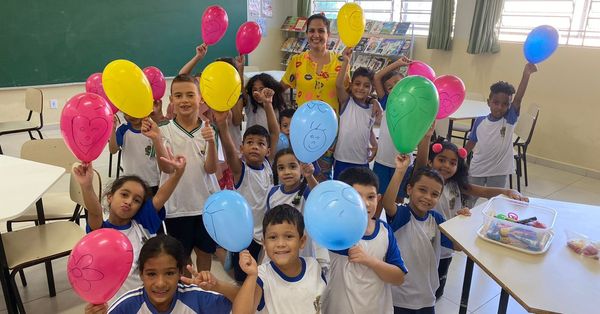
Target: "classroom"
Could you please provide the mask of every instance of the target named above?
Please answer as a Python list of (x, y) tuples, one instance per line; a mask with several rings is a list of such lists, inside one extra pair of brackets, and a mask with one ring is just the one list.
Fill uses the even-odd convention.
[(0, 4), (0, 113), (0, 217), (0, 313), (593, 313), (600, 303), (600, 181), (600, 133), (597, 125), (599, 90), (592, 86), (600, 69), (600, 0), (353, 0), (75, 1), (45, 2), (26, 0)]

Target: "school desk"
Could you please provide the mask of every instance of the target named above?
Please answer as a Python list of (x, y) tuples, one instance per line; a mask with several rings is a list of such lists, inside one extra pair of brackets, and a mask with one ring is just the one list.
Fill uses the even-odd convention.
[[(44, 220), (41, 197), (65, 172), (65, 168), (35, 162), (4, 155), (0, 155), (0, 221), (5, 221), (20, 216), (30, 206), (35, 202), (39, 219)], [(1, 270), (0, 279), (7, 307), (9, 313), (17, 313), (15, 297), (9, 283), (9, 271), (3, 242), (0, 236), (0, 266)]]
[(485, 116), (489, 114), (489, 108), (486, 102), (474, 100), (465, 99), (463, 103), (458, 110), (449, 116), (448, 130), (446, 138), (450, 140), (452, 134), (453, 124), (455, 120), (471, 120), (471, 127), (472, 127), (474, 119), (481, 116)]
[(473, 267), (473, 263), (477, 264), (483, 271), (499, 284), (502, 289), (500, 299), (498, 313), (506, 313), (509, 294), (528, 311), (536, 313), (597, 313), (600, 303), (600, 262), (577, 255), (568, 248), (565, 230), (570, 230), (585, 234), (596, 240), (600, 239), (600, 207), (544, 199), (530, 198), (530, 203), (555, 209), (557, 213), (554, 229), (554, 238), (547, 252), (540, 255), (532, 255), (507, 248), (480, 239), (476, 234), (483, 222), (483, 209), (487, 203), (482, 204), (472, 209), (470, 217), (458, 216), (440, 225), (441, 231), (462, 248), (467, 258), (459, 313), (467, 313), (467, 307)]

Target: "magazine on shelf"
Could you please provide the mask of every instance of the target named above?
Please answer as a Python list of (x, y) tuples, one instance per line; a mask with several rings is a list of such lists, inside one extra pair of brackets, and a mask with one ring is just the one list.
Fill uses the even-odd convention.
[(370, 33), (371, 27), (372, 29), (373, 23), (376, 21), (371, 20), (367, 20), (365, 26), (364, 34), (365, 33)]
[(295, 24), (293, 28), (296, 31), (304, 31), (305, 27), (305, 26), (307, 19), (306, 17), (298, 17)]
[(381, 52), (381, 54), (386, 55), (396, 55), (400, 54), (404, 41), (403, 39), (388, 39), (384, 41), (388, 43), (387, 44), (385, 48), (386, 49)]
[(352, 72), (356, 70), (357, 68), (362, 67), (368, 67), (371, 57), (372, 56), (366, 55), (358, 55), (352, 64), (351, 70)]
[(367, 67), (373, 71), (376, 72), (380, 70), (388, 64), (389, 60), (388, 58), (384, 57), (372, 57), (369, 62)]
[(371, 37), (368, 41), (366, 45), (366, 47), (364, 51), (366, 53), (372, 53), (370, 54), (378, 53), (376, 52), (380, 44), (382, 43), (383, 39), (381, 38), (375, 37)]
[(294, 54), (290, 52), (285, 52), (282, 57), (281, 59), (281, 63), (284, 65), (287, 65), (289, 58)]
[(411, 46), (411, 41), (410, 39), (406, 39), (403, 44), (403, 45), (399, 54), (409, 55), (409, 51)]
[(292, 37), (288, 38), (282, 43), (281, 50), (286, 51), (291, 51), (292, 48), (296, 41), (296, 38)]
[(334, 50), (338, 43), (338, 38), (330, 37), (327, 43), (327, 47), (325, 47), (329, 50)]
[(354, 48), (354, 51), (359, 52), (363, 52), (366, 48), (369, 38), (365, 37), (364, 36)]
[(380, 34), (386, 34), (388, 35), (393, 34), (395, 28), (397, 23), (395, 22), (384, 22), (382, 28), (380, 32)]
[(341, 39), (338, 42), (338, 43), (335, 48), (335, 52), (339, 54), (341, 54), (346, 47), (346, 46)]
[(296, 18), (291, 16), (287, 16), (284, 22), (281, 27), (281, 30), (290, 30), (295, 24), (295, 22)]
[(373, 23), (369, 33), (374, 34), (380, 34), (382, 29), (383, 29), (383, 22), (379, 21), (373, 21)]
[(337, 21), (337, 19), (333, 19), (331, 20), (330, 21), (330, 33), (333, 34), (338, 34)]
[(399, 22), (393, 34), (399, 36), (404, 36), (407, 32), (410, 27), (411, 22), (401, 22), (400, 24)]
[(292, 51), (296, 53), (302, 52), (303, 49), (306, 41), (307, 41), (306, 38), (297, 38), (295, 43), (293, 47), (292, 46)]

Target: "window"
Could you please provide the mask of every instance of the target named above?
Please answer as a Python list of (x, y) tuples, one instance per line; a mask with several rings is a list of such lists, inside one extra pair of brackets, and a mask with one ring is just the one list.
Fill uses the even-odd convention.
[(313, 13), (324, 13), (328, 18), (332, 19), (336, 18), (339, 10), (346, 2), (355, 2), (360, 5), (363, 9), (366, 19), (383, 21), (410, 22), (414, 24), (414, 34), (417, 35), (427, 36), (428, 34), (432, 0), (338, 0), (328, 1), (320, 0), (313, 0)]
[(560, 44), (590, 46), (600, 46), (600, 0), (572, 0), (568, 1), (562, 0), (505, 0), (502, 16), (499, 27), (499, 40), (523, 42), (526, 38), (527, 34), (534, 28), (540, 25), (551, 25), (557, 28), (560, 34)]

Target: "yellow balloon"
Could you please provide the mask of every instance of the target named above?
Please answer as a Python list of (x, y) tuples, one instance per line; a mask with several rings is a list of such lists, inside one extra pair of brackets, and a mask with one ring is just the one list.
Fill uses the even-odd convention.
[(241, 80), (238, 71), (229, 63), (221, 61), (217, 61), (210, 64), (205, 68), (201, 75), (200, 82), (200, 90), (203, 98), (209, 107), (216, 111), (223, 112), (230, 110), (235, 105), (239, 98), (241, 91)]
[(141, 69), (131, 61), (120, 59), (111, 62), (106, 66), (102, 74), (102, 83), (105, 93), (110, 100), (119, 110), (128, 115), (137, 118), (142, 118), (146, 117), (152, 112), (153, 106), (153, 98), (150, 83)]
[(337, 23), (340, 38), (347, 47), (353, 47), (357, 45), (362, 37), (365, 29), (365, 20), (362, 8), (357, 3), (347, 3), (341, 7), (337, 17)]

